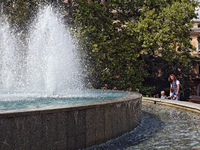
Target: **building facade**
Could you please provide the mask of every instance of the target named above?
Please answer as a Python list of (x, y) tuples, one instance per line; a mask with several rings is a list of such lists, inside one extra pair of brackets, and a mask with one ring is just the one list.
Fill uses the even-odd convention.
[[(195, 56), (196, 55), (200, 56), (200, 43), (198, 41), (198, 37), (200, 34), (200, 19), (193, 19), (194, 24), (192, 30), (191, 28), (190, 36), (191, 40), (191, 44), (196, 48), (196, 51), (192, 52)], [(196, 75), (196, 78), (191, 81), (193, 85), (194, 88), (192, 90), (192, 95), (199, 96), (200, 96), (200, 62), (198, 65), (194, 66), (194, 71)]]

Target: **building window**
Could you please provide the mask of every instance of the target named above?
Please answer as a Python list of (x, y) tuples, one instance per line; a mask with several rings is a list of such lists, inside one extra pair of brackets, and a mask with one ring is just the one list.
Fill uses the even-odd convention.
[(200, 24), (198, 24), (198, 28), (200, 28)]
[(198, 75), (200, 75), (200, 64), (198, 64)]
[(200, 74), (200, 64), (198, 64), (198, 72), (197, 72), (199, 76)]
[(197, 89), (197, 96), (200, 96), (200, 84), (198, 84)]
[(200, 53), (200, 44), (198, 40), (197, 41), (197, 52)]
[(197, 77), (198, 78), (200, 78), (200, 64), (198, 64), (196, 69)]

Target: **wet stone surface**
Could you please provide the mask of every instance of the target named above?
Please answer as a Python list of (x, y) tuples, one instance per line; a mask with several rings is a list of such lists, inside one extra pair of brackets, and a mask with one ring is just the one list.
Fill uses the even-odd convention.
[(88, 150), (93, 149), (99, 150), (100, 149), (115, 149), (119, 150), (126, 149), (126, 150), (152, 149), (200, 149), (200, 114), (190, 112), (179, 109), (174, 108), (165, 106), (146, 103), (143, 103), (142, 123), (134, 130), (114, 140), (111, 140), (103, 144), (94, 147), (88, 148)]

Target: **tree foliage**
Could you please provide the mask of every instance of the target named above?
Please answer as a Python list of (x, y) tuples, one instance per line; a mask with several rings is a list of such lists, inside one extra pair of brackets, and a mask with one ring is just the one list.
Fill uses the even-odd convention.
[[(170, 87), (167, 80), (168, 76), (172, 73), (179, 77), (185, 89), (189, 89), (189, 81), (194, 75), (191, 68), (196, 62), (197, 58), (191, 55), (190, 52), (194, 50), (190, 42), (189, 33), (192, 26), (192, 19), (196, 17), (195, 8), (199, 4), (195, 1), (181, 0), (168, 0), (164, 1), (156, 0), (118, 1), (105, 1), (102, 3), (99, 1), (87, 1), (77, 0), (75, 6), (77, 11), (74, 14), (75, 21), (78, 31), (81, 36), (81, 44), (87, 51), (86, 55), (91, 64), (88, 71), (90, 76), (93, 80), (94, 87), (99, 87), (106, 83), (110, 84), (110, 88), (116, 86), (121, 89), (125, 89), (130, 88), (135, 89), (136, 87), (147, 86), (155, 86), (160, 88), (158, 89)], [(164, 82), (163, 87), (159, 87), (160, 82)]]

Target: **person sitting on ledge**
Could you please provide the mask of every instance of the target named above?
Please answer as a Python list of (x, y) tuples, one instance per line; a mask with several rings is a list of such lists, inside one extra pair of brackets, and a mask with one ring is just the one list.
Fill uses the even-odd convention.
[(167, 98), (165, 94), (165, 91), (161, 91), (161, 99), (166, 99)]

